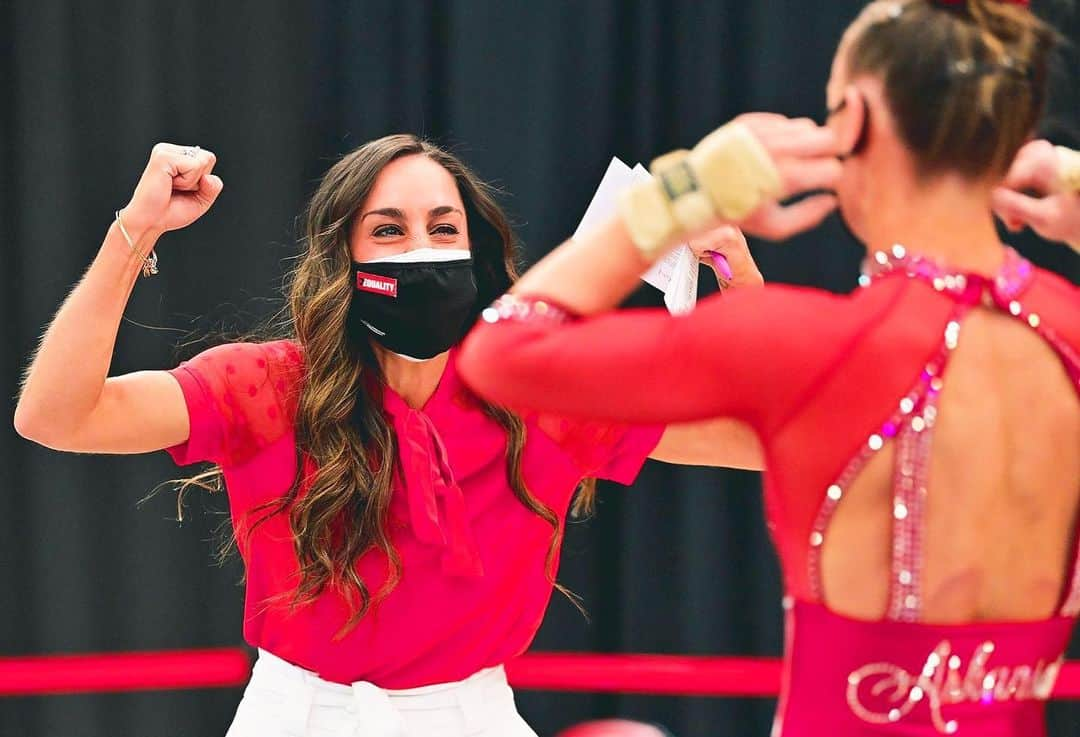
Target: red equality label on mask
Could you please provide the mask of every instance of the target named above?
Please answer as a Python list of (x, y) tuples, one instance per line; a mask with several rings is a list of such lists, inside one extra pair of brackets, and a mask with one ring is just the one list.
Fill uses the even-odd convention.
[(357, 279), (356, 288), (359, 290), (392, 297), (397, 298), (398, 282), (394, 278), (361, 272), (357, 272)]

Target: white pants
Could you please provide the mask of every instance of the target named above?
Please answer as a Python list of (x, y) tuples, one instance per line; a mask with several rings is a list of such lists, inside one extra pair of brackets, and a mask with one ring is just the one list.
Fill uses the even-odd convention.
[(226, 737), (538, 737), (517, 712), (512, 691), (508, 684), (502, 667), (483, 670), (462, 681), (404, 690), (384, 690), (364, 681), (345, 685), (326, 681), (261, 649), (251, 678)]

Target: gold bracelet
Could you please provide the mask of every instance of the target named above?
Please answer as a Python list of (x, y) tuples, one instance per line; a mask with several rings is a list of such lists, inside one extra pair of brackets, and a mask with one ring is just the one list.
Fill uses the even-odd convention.
[(133, 252), (142, 262), (142, 275), (145, 277), (158, 274), (158, 260), (156, 252), (153, 248), (147, 256), (143, 256), (138, 250), (133, 240), (128, 233), (121, 219), (121, 211), (117, 210), (115, 213), (116, 222), (124, 238)]

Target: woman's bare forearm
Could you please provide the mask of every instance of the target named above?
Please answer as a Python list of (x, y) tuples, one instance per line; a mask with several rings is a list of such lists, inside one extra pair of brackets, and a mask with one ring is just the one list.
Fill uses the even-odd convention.
[[(144, 261), (129, 247), (115, 221), (109, 229), (96, 258), (82, 279), (66, 299), (47, 330), (27, 372), (16, 412), (16, 426), (27, 430), (51, 428), (62, 431), (76, 425), (92, 412), (99, 399), (107, 377), (121, 320), (134, 285)], [(137, 247), (148, 253), (156, 238), (154, 234), (146, 234)]]

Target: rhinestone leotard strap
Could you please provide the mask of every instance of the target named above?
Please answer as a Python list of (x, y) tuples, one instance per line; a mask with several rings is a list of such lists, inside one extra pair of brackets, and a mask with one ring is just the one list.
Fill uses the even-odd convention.
[[(899, 244), (889, 252), (878, 252), (868, 263), (859, 285), (868, 287), (876, 277), (897, 273), (927, 281), (938, 291), (952, 295), (957, 302), (945, 328), (941, 347), (925, 366), (910, 390), (901, 398), (892, 416), (871, 436), (827, 491), (810, 533), (809, 582), (815, 597), (822, 600), (821, 554), (828, 525), (847, 489), (877, 451), (889, 440), (896, 440), (896, 454), (893, 476), (893, 547), (888, 619), (915, 623), (920, 618), (922, 606), (920, 585), (923, 562), (923, 535), (931, 443), (948, 361), (958, 342), (963, 317), (978, 305), (1003, 310), (1035, 330), (1058, 352), (1075, 386), (1080, 392), (1080, 357), (1018, 300), (1033, 276), (1033, 266), (1010, 249), (1001, 272), (992, 280), (950, 272), (931, 260), (910, 254)], [(1080, 563), (1079, 559), (1061, 613), (1068, 615), (1080, 614)]]

